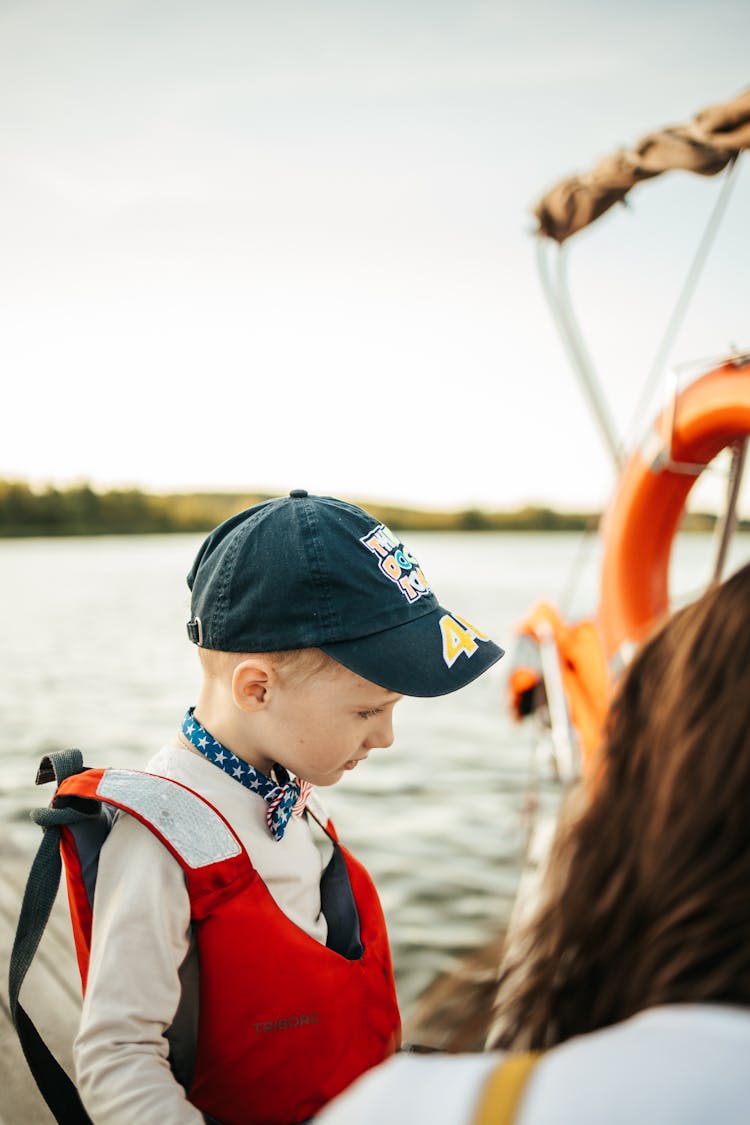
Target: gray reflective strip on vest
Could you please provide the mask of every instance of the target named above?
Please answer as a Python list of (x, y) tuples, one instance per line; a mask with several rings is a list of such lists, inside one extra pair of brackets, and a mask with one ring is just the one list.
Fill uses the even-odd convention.
[(199, 797), (178, 784), (160, 777), (135, 771), (107, 769), (97, 787), (97, 796), (104, 801), (112, 801), (132, 811), (154, 827), (191, 868), (199, 868), (240, 854), (241, 846), (220, 816)]

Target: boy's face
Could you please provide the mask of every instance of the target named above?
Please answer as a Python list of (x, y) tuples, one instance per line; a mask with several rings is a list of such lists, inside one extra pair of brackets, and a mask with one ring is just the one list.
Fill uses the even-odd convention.
[(290, 771), (317, 786), (328, 786), (336, 783), (346, 770), (351, 770), (375, 748), (387, 748), (393, 743), (392, 710), (402, 696), (373, 684), (331, 660), (323, 670), (299, 680), (287, 679), (282, 671), (276, 682), (272, 707), (277, 760)]

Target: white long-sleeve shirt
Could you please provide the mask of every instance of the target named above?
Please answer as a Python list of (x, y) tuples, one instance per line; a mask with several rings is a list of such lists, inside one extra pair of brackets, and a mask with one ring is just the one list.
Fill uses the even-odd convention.
[[(716, 1005), (675, 1005), (651, 1009), (617, 1025), (569, 1041), (543, 1055), (531, 1075), (518, 1110), (515, 1125), (746, 1125), (750, 1118), (750, 1010)], [(471, 1125), (481, 1093), (493, 1067), (504, 1057), (501, 1051), (482, 1054), (446, 1055), (400, 1054), (364, 1075), (315, 1118), (316, 1125), (435, 1125)]]
[[(82, 1100), (95, 1125), (203, 1125), (203, 1115), (189, 1103), (168, 1062), (169, 1046), (165, 1033), (174, 1021), (182, 991), (181, 971), (191, 950), (190, 906), (182, 868), (158, 839), (132, 816), (120, 813), (101, 851), (95, 896), (90, 965), (80, 1027), (74, 1047), (77, 1080)], [(266, 827), (266, 801), (199, 755), (178, 745), (163, 748), (147, 765), (149, 771), (179, 781), (208, 800), (231, 824), (277, 904), (295, 924), (324, 944), (327, 937), (326, 919), (321, 912), (320, 880), (328, 855), (316, 845), (306, 818), (291, 818), (281, 841), (274, 840)]]

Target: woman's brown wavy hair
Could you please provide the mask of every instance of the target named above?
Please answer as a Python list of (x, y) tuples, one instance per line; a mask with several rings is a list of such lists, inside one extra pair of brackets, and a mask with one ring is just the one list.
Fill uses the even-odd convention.
[(540, 907), (527, 928), (511, 945), (501, 971), (492, 1046), (544, 1048), (623, 1019), (654, 1005), (689, 1002), (750, 1005), (750, 564), (676, 614), (642, 646), (623, 679), (611, 707), (597, 769), (588, 794), (581, 790), (574, 796), (578, 810), (566, 816), (553, 849)]

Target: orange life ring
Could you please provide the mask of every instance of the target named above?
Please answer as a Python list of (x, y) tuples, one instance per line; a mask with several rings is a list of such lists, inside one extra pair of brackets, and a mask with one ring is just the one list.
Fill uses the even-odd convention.
[(729, 444), (750, 434), (750, 357), (741, 360), (726, 362), (700, 377), (677, 396), (675, 403), (657, 418), (654, 429), (639, 451), (632, 455), (621, 475), (617, 492), (602, 524), (603, 554), (598, 618), (607, 661), (615, 674), (620, 660), (627, 658), (629, 648), (643, 640), (652, 627), (669, 612), (668, 572), (671, 549), (689, 493), (698, 475), (671, 470), (668, 462), (705, 466)]

